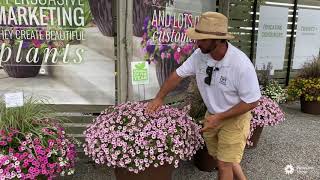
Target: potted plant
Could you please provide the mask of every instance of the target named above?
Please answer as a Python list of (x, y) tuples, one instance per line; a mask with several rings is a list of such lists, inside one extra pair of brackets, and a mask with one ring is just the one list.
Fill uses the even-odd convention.
[(25, 104), (21, 107), (7, 108), (3, 101), (0, 102), (0, 148), (0, 179), (52, 179), (60, 175), (69, 175), (74, 173), (75, 157), (76, 153), (75, 146), (67, 137), (64, 130), (58, 121), (52, 116), (52, 112), (47, 106), (43, 105), (43, 101), (32, 98), (25, 98)]
[(171, 179), (171, 173), (173, 169), (178, 167), (180, 160), (189, 160), (203, 144), (203, 140), (199, 132), (201, 127), (194, 123), (186, 111), (181, 110), (167, 106), (162, 106), (156, 113), (148, 114), (144, 113), (147, 104), (138, 102), (127, 102), (106, 110), (99, 115), (84, 133), (85, 135), (84, 152), (98, 164), (106, 164), (107, 166), (115, 168), (115, 173), (118, 180), (126, 179)]
[(300, 100), (301, 107), (301, 111), (305, 113), (314, 114), (320, 115), (320, 56), (319, 56), (315, 58), (310, 62), (304, 64), (297, 77), (291, 80), (289, 84), (288, 89), (289, 100)]
[(268, 97), (274, 101), (279, 104), (282, 104), (286, 102), (288, 97), (286, 89), (283, 89), (278, 82), (274, 80), (271, 80), (265, 85), (266, 86), (261, 88), (261, 94), (267, 97)]
[[(152, 24), (152, 20), (150, 17), (146, 17), (143, 30), (144, 32), (141, 43), (143, 50), (145, 54), (143, 59), (151, 63), (156, 63), (156, 72), (158, 81), (160, 86), (161, 86), (171, 73), (183, 63), (193, 52), (196, 48), (194, 41), (187, 38), (185, 33), (188, 28), (178, 28), (177, 22), (173, 22), (174, 18), (169, 19), (171, 22), (169, 27), (163, 27), (160, 25)], [(190, 82), (190, 78), (185, 78), (177, 87), (171, 94), (176, 94), (183, 91), (187, 89)], [(180, 39), (178, 41), (172, 42), (172, 37), (171, 39), (165, 38), (159, 34), (164, 32), (174, 38), (176, 34)], [(179, 37), (177, 34), (180, 33)]]
[(280, 107), (277, 102), (274, 101), (268, 97), (264, 96), (262, 96), (259, 101), (258, 106), (251, 111), (252, 117), (251, 121), (250, 122), (250, 132), (247, 141), (247, 147), (249, 148), (253, 148), (257, 146), (260, 136), (264, 126), (273, 126), (278, 124), (285, 120), (285, 115), (281, 108)]

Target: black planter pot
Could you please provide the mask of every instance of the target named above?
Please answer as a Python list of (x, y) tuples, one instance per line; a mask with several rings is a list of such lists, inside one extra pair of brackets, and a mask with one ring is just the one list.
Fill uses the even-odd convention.
[(318, 101), (305, 101), (305, 98), (303, 97), (300, 98), (301, 110), (302, 112), (315, 115), (320, 115), (320, 102)]
[(207, 172), (211, 172), (215, 170), (217, 167), (217, 161), (210, 155), (209, 154), (206, 145), (203, 149), (199, 149), (195, 155), (194, 158), (194, 165), (201, 171)]
[[(3, 61), (1, 65), (2, 65), (5, 72), (10, 76), (8, 77), (19, 78), (28, 78), (37, 76), (41, 67), (43, 57), (42, 55), (38, 56), (36, 62), (27, 62), (26, 58), (28, 51), (28, 49), (21, 49), (20, 55), (19, 59), (21, 59), (21, 62), (16, 62), (16, 60), (18, 53), (18, 47), (14, 47), (10, 49), (12, 50), (11, 56), (7, 62)], [(7, 58), (7, 54), (5, 54), (3, 58), (5, 61)], [(30, 52), (30, 59), (32, 58), (34, 54)]]
[(257, 147), (259, 141), (263, 128), (264, 127), (259, 127), (261, 126), (257, 127), (258, 128), (254, 129), (253, 134), (250, 140), (251, 140), (252, 144), (252, 146), (248, 146), (247, 144), (246, 148), (248, 149), (252, 149)]

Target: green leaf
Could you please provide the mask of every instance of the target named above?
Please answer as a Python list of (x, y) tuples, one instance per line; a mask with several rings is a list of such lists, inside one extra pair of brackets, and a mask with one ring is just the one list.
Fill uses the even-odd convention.
[(135, 68), (141, 70), (145, 69), (145, 63), (143, 62), (144, 63), (139, 63), (135, 65)]

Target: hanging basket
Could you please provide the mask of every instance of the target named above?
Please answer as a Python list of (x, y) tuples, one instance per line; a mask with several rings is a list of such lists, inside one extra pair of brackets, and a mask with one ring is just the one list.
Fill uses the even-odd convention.
[(112, 0), (89, 0), (90, 9), (95, 23), (99, 29), (101, 33), (105, 36), (113, 36), (113, 29), (112, 10)]
[[(9, 77), (18, 78), (28, 78), (37, 76), (40, 70), (43, 59), (42, 55), (38, 56), (36, 62), (32, 62), (30, 63), (26, 61), (26, 57), (28, 52), (28, 49), (21, 49), (19, 59), (21, 59), (21, 63), (16, 61), (18, 52), (18, 47), (11, 47), (12, 51), (11, 56), (7, 62), (2, 62), (2, 64), (3, 68), (8, 75)], [(34, 54), (30, 52), (30, 58), (32, 58)], [(2, 58), (5, 60), (7, 59), (7, 54)]]

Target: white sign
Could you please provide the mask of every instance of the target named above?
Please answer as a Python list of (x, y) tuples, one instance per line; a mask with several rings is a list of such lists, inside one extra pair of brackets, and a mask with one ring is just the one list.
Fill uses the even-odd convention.
[(14, 107), (20, 107), (24, 105), (23, 96), (23, 92), (17, 92), (15, 93), (9, 93), (5, 94), (5, 100), (6, 106), (7, 108)]
[(319, 22), (320, 16), (320, 10), (299, 9), (298, 12), (298, 17), (297, 28), (295, 46), (294, 52), (293, 69), (300, 69), (304, 63), (313, 59), (313, 57), (318, 56), (319, 52), (320, 44), (320, 20)]
[(256, 65), (257, 69), (262, 69), (264, 64), (265, 66), (270, 62), (272, 65), (273, 69), (283, 69), (284, 59), (285, 55), (286, 41), (287, 30), (288, 16), (288, 8), (267, 6), (261, 6), (260, 9), (259, 24), (257, 45), (256, 60)]
[(131, 66), (132, 84), (134, 85), (145, 84), (149, 84), (149, 66), (148, 62), (142, 61), (138, 61), (140, 62), (131, 62)]

